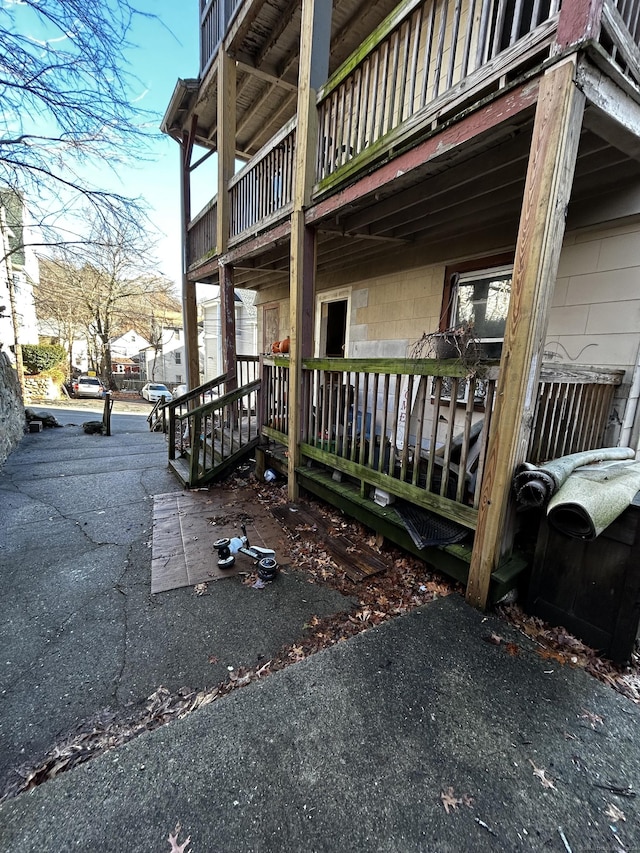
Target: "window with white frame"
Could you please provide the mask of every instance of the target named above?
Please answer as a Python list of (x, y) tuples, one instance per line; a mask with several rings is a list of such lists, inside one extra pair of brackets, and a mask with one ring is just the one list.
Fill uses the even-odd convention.
[(499, 357), (505, 330), (512, 282), (512, 266), (506, 266), (454, 274), (451, 297), (452, 301), (450, 328), (457, 328), (464, 326), (472, 326), (474, 338), (483, 344), (483, 355), (490, 358)]

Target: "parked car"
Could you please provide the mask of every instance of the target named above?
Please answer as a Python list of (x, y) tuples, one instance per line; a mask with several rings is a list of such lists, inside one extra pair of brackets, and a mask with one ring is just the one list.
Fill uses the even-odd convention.
[(151, 382), (144, 385), (141, 391), (141, 396), (150, 402), (154, 403), (164, 397), (165, 402), (170, 402), (174, 399), (166, 385), (159, 383)]
[(101, 398), (104, 394), (105, 388), (99, 377), (81, 375), (73, 381), (72, 385), (73, 391), (73, 395), (78, 398), (82, 397)]

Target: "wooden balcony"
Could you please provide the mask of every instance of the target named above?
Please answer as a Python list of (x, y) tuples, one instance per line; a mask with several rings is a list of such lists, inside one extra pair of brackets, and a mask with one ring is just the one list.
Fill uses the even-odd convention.
[(221, 42), (235, 13), (241, 4), (241, 0), (200, 0), (200, 73), (203, 78), (214, 59)]
[[(559, 43), (560, 0), (548, 0), (533, 4), (520, 0), (411, 0), (400, 5), (341, 65), (318, 94), (318, 126), (316, 178), (312, 202), (319, 203), (432, 134), (456, 118), (497, 97), (504, 90), (537, 74), (545, 62), (568, 47)], [(294, 115), (228, 184), (230, 212), (229, 246), (236, 246), (287, 218), (291, 202), (296, 120)], [(640, 79), (640, 0), (605, 0), (596, 25), (597, 40), (584, 35), (571, 43), (587, 49), (591, 60), (636, 97)], [(215, 241), (203, 223), (189, 230), (189, 263), (215, 255)]]

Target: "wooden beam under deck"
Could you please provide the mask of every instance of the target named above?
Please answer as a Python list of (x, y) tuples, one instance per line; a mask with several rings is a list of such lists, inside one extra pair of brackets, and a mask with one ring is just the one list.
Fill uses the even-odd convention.
[(513, 474), (518, 463), (522, 462), (528, 446), (549, 310), (554, 288), (564, 233), (566, 211), (570, 196), (581, 130), (585, 99), (575, 84), (575, 57), (552, 67), (544, 76), (541, 84), (515, 256), (512, 288), (492, 427), (482, 483), (478, 521), (467, 590), (467, 601), (481, 608), (486, 606), (491, 575), (509, 538), (507, 522)]
[(449, 161), (466, 145), (493, 131), (497, 132), (500, 127), (509, 128), (508, 119), (517, 117), (537, 103), (539, 82), (536, 78), (501, 96), (477, 111), (439, 131), (423, 142), (367, 175), (360, 180), (324, 200), (312, 205), (306, 212), (306, 221), (308, 225), (319, 224), (323, 219), (334, 217), (353, 205), (361, 204), (368, 196), (373, 200), (377, 192), (386, 191), (398, 180), (408, 184), (410, 175), (424, 169), (427, 164)]

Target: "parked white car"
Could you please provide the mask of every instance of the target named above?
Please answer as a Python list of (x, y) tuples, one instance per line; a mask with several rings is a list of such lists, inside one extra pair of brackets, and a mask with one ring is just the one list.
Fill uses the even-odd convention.
[(174, 399), (166, 385), (159, 383), (151, 382), (144, 385), (141, 391), (141, 396), (150, 402), (154, 403), (164, 397), (165, 402), (170, 402)]
[(72, 385), (74, 397), (78, 398), (85, 397), (99, 398), (103, 397), (105, 389), (99, 377), (83, 375), (73, 381)]

